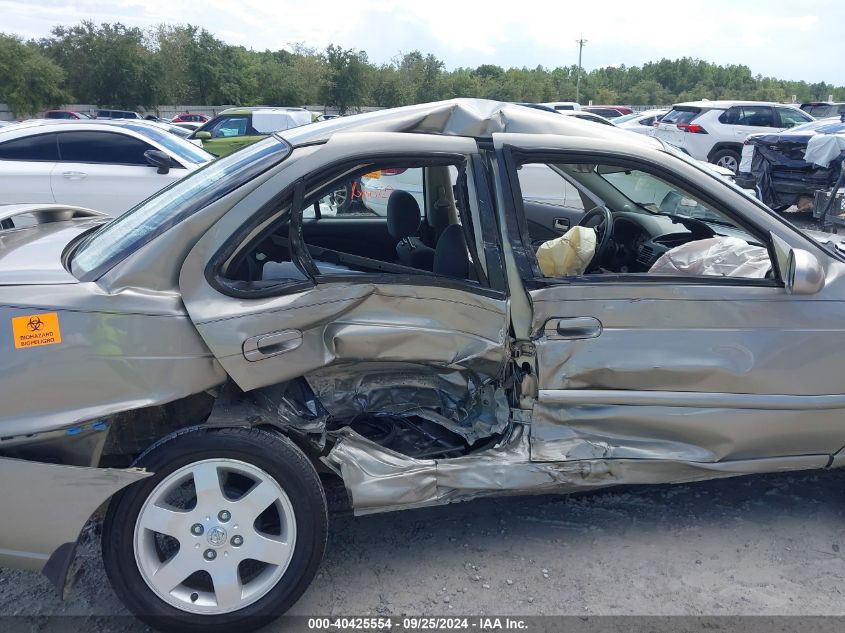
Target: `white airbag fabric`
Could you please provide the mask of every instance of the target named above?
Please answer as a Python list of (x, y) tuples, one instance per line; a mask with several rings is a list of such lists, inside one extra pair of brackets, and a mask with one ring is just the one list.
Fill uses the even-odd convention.
[(595, 254), (596, 246), (596, 233), (594, 229), (589, 227), (576, 226), (571, 228), (562, 236), (543, 243), (539, 248), (536, 255), (540, 269), (545, 277), (559, 277), (583, 274)]
[(753, 278), (764, 278), (772, 266), (766, 248), (750, 245), (740, 238), (724, 236), (717, 237), (693, 241), (671, 249), (665, 253), (652, 265), (650, 272), (655, 273), (707, 276), (723, 276)]
[(843, 152), (845, 152), (845, 135), (841, 134), (835, 135), (817, 134), (809, 140), (804, 156), (806, 162), (818, 165), (822, 167), (826, 167)]

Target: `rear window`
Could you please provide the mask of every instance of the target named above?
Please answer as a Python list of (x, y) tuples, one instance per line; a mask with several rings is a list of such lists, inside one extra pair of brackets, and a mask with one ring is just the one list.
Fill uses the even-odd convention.
[(815, 118), (823, 118), (833, 116), (837, 113), (838, 109), (836, 106), (832, 106), (828, 104), (806, 104), (801, 106), (801, 110), (814, 117)]
[(676, 125), (681, 124), (688, 124), (701, 113), (701, 109), (697, 108), (675, 108), (668, 113), (661, 121), (663, 123), (668, 123)]
[(33, 135), (0, 143), (0, 160), (41, 161), (58, 161), (59, 157), (55, 133)]

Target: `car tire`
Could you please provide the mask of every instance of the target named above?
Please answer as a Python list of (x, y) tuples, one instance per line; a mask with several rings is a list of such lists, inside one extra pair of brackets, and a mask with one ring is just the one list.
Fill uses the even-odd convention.
[(710, 161), (712, 163), (731, 170), (734, 173), (738, 173), (741, 157), (739, 153), (731, 149), (722, 149), (713, 154)]
[(326, 499), (318, 474), (304, 453), (285, 436), (254, 428), (194, 428), (182, 430), (157, 442), (137, 459), (135, 465), (155, 474), (119, 492), (111, 501), (103, 526), (103, 561), (113, 589), (129, 610), (148, 624), (163, 631), (194, 631), (198, 632), (249, 631), (265, 625), (288, 610), (311, 583), (324, 554), (328, 524)]
[(352, 206), (354, 192), (350, 183), (346, 183), (330, 194), (331, 203), (335, 205), (337, 214), (344, 214), (349, 212)]

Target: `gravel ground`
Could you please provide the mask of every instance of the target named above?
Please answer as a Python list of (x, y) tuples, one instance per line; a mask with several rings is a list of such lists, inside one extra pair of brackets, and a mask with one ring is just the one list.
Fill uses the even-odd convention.
[[(845, 565), (845, 528), (843, 495), (844, 471), (828, 471), (751, 477), (680, 485), (613, 489), (581, 495), (490, 499), (457, 505), (356, 518), (344, 516), (333, 518), (325, 562), (310, 588), (291, 612), (300, 615), (564, 615), (845, 615)], [(84, 573), (69, 601), (61, 602), (48, 582), (36, 573), (0, 570), (0, 615), (79, 615), (83, 630), (111, 630), (96, 617), (125, 613), (107, 582), (96, 548), (88, 547)], [(37, 619), (29, 630), (44, 630)]]

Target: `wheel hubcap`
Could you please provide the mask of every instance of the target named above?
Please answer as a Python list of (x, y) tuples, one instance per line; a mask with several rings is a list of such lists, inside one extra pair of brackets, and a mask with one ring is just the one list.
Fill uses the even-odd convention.
[(734, 172), (736, 172), (738, 167), (737, 162), (733, 157), (729, 156), (725, 156), (720, 159), (717, 164)]
[(165, 477), (150, 494), (139, 512), (134, 531), (134, 554), (141, 576), (152, 591), (168, 604), (191, 613), (218, 614), (236, 611), (260, 599), (278, 583), (290, 563), (296, 539), (295, 515), (289, 499), (277, 482), (261, 469), (239, 460), (217, 459), (197, 462), (184, 467)]

